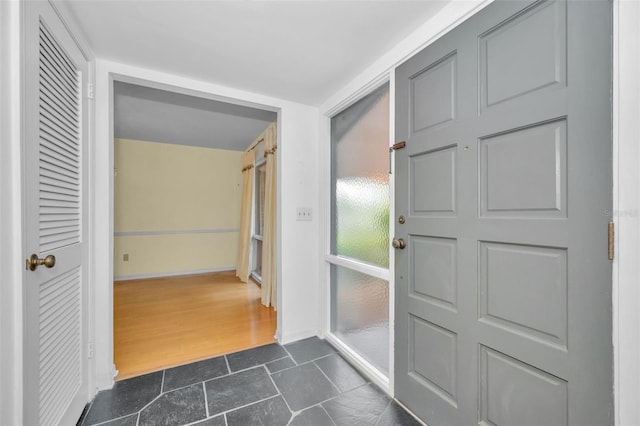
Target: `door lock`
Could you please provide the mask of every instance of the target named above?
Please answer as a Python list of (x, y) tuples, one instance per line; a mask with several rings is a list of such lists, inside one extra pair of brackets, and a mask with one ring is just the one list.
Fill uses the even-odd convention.
[(406, 247), (406, 243), (405, 242), (402, 238), (398, 239), (394, 238), (392, 241), (392, 246), (396, 249), (403, 249)]
[(36, 254), (32, 254), (30, 258), (26, 260), (26, 269), (34, 271), (40, 266), (44, 266), (47, 268), (54, 268), (56, 261), (55, 255), (49, 255), (44, 258), (39, 258)]

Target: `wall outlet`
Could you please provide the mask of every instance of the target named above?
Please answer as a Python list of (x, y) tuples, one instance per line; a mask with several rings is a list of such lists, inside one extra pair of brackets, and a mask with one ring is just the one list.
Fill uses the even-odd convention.
[(129, 254), (127, 253), (125, 254), (123, 254), (123, 261), (129, 261)]
[(297, 221), (311, 221), (312, 219), (312, 209), (310, 208), (297, 208)]

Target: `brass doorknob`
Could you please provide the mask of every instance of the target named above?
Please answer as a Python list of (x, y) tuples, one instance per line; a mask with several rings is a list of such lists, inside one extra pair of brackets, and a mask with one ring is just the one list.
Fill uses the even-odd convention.
[(392, 246), (396, 249), (404, 249), (406, 246), (406, 244), (404, 240), (400, 238), (401, 239), (395, 239), (395, 237), (392, 241)]
[(56, 261), (55, 255), (47, 255), (44, 259), (38, 258), (37, 254), (32, 254), (30, 258), (26, 260), (26, 269), (33, 271), (35, 271), (38, 266), (44, 266), (47, 268), (54, 268)]

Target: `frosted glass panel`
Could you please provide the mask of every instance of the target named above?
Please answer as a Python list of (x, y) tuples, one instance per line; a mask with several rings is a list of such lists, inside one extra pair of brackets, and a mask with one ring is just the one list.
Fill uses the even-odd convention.
[(389, 355), (389, 286), (387, 281), (376, 278), (336, 265), (331, 265), (331, 292), (332, 296), (331, 311), (331, 332), (375, 366), (388, 375)]
[(387, 84), (337, 115), (331, 120), (332, 146), (332, 253), (384, 267), (389, 266), (389, 96)]

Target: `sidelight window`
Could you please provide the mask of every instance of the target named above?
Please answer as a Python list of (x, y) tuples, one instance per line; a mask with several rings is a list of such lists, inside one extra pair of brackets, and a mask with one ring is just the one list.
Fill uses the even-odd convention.
[(389, 178), (389, 86), (386, 84), (331, 118), (331, 236), (330, 253), (326, 260), (330, 263), (330, 331), (332, 335), (386, 376), (389, 371), (389, 221), (390, 201)]

